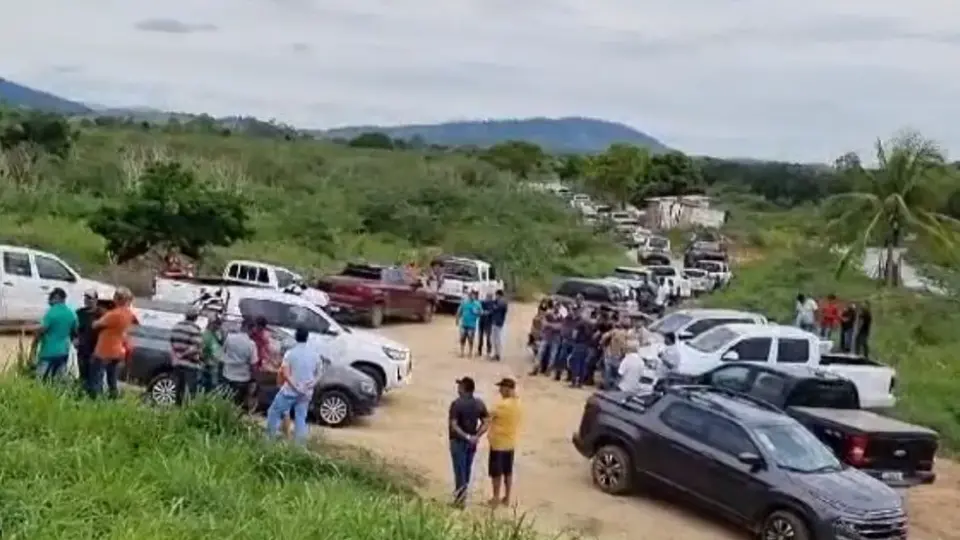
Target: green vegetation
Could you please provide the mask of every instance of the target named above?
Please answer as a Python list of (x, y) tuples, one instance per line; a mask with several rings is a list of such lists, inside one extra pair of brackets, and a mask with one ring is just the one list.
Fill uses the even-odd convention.
[(577, 226), (574, 217), (559, 200), (527, 188), (513, 176), (476, 157), (440, 150), (405, 151), (358, 148), (290, 136), (262, 137), (232, 133), (214, 125), (173, 123), (158, 127), (139, 123), (81, 122), (64, 130), (65, 121), (55, 116), (0, 110), (0, 131), (20, 135), (0, 140), (0, 241), (25, 243), (56, 251), (85, 270), (98, 270), (111, 259), (121, 263), (152, 248), (173, 245), (202, 256), (201, 267), (214, 272), (226, 258), (243, 257), (284, 264), (313, 275), (357, 257), (384, 263), (413, 259), (424, 262), (439, 251), (477, 254), (500, 265), (512, 290), (522, 294), (546, 287), (555, 274), (596, 275), (622, 261), (623, 253), (609, 238)]
[(427, 540), (520, 540), (533, 537), (523, 524), (464, 520), (439, 505), (415, 498), (401, 480), (378, 465), (323, 456), (329, 450), (319, 446), (317, 455), (263, 441), (261, 429), (237, 417), (234, 409), (226, 402), (202, 400), (182, 410), (158, 410), (127, 402), (92, 402), (40, 386), (30, 379), (7, 375), (0, 379), (0, 424), (4, 450), (0, 454), (0, 535), (10, 539), (117, 539), (203, 539), (207, 538), (368, 540), (385, 538)]

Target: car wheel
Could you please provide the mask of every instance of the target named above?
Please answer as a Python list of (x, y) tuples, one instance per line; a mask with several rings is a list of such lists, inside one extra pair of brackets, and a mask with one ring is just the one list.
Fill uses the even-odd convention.
[(161, 373), (152, 379), (148, 384), (146, 390), (147, 399), (151, 404), (164, 407), (176, 405), (177, 385), (177, 380), (172, 373)]
[(384, 315), (384, 310), (382, 305), (375, 305), (371, 310), (368, 319), (368, 326), (372, 328), (376, 328), (380, 327), (383, 323)]
[(772, 513), (765, 519), (759, 536), (761, 540), (810, 540), (809, 529), (802, 519), (794, 513), (787, 511), (777, 511)]
[(431, 323), (434, 313), (435, 307), (433, 302), (427, 302), (424, 307), (421, 313), (420, 318), (421, 322), (426, 323)]
[(348, 396), (340, 391), (328, 391), (321, 394), (317, 400), (315, 406), (315, 413), (317, 418), (324, 424), (331, 427), (342, 427), (348, 425), (354, 417), (352, 403)]
[(627, 453), (622, 447), (614, 445), (608, 445), (600, 448), (593, 457), (591, 465), (591, 473), (594, 484), (607, 494), (622, 495), (630, 492), (633, 486), (633, 476), (631, 459)]

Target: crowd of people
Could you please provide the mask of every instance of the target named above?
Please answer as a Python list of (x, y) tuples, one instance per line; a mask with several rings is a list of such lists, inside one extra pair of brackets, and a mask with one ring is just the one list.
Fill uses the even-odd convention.
[(837, 340), (837, 347), (840, 352), (869, 356), (869, 342), (872, 326), (872, 311), (869, 301), (856, 302), (852, 301), (843, 303), (833, 294), (827, 295), (825, 299), (818, 303), (813, 297), (801, 293), (796, 296), (794, 325), (808, 331), (816, 333), (824, 339)]

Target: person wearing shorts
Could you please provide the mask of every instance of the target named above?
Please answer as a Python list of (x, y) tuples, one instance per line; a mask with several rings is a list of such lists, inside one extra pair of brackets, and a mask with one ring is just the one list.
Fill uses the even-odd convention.
[(478, 291), (474, 289), (470, 291), (468, 297), (462, 301), (457, 311), (456, 318), (459, 329), (459, 335), (460, 357), (464, 356), (465, 350), (469, 356), (473, 354), (474, 342), (483, 308), (481, 303), (478, 298)]
[(492, 485), (492, 497), (490, 501), (490, 506), (503, 505), (509, 505), (511, 501), (515, 450), (521, 418), (521, 410), (519, 400), (516, 394), (516, 382), (510, 378), (504, 378), (497, 383), (501, 399), (496, 403), (491, 412), (487, 434), (489, 446), (488, 471)]

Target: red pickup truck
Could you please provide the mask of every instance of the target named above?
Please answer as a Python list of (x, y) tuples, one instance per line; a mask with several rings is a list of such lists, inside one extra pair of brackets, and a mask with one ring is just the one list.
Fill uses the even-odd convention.
[(426, 322), (430, 321), (435, 311), (436, 301), (436, 294), (426, 289), (419, 280), (411, 280), (401, 268), (365, 263), (350, 263), (338, 274), (326, 276), (318, 281), (317, 288), (327, 293), (329, 297), (329, 312), (338, 319), (363, 321), (368, 327), (379, 327), (386, 318), (411, 318)]

